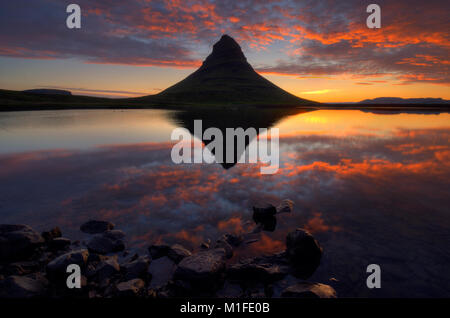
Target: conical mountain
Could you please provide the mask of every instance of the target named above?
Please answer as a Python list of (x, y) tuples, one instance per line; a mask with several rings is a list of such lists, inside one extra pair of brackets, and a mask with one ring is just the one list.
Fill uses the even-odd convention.
[(248, 62), (239, 45), (233, 38), (224, 34), (213, 47), (212, 53), (207, 57), (199, 69), (181, 81), (156, 95), (143, 97), (141, 98), (154, 102), (173, 105), (225, 105), (238, 106), (242, 105), (265, 106), (290, 106), (313, 105), (317, 103), (297, 97), (285, 91), (258, 74)]

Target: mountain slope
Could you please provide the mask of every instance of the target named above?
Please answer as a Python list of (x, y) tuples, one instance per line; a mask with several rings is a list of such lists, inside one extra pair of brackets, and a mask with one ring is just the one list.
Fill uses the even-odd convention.
[(314, 105), (318, 103), (299, 98), (283, 90), (257, 73), (248, 62), (237, 42), (228, 35), (223, 35), (220, 40), (213, 47), (212, 53), (208, 56), (199, 69), (183, 80), (156, 95), (142, 97), (139, 99), (170, 104), (174, 103), (210, 105), (274, 105)]

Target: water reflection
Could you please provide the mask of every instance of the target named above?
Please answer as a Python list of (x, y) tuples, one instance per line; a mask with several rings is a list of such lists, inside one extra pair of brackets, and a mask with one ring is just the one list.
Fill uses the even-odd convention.
[[(241, 157), (252, 140), (248, 135), (245, 139), (245, 149), (239, 151), (236, 141), (232, 142), (227, 139), (226, 128), (242, 128), (246, 131), (249, 128), (255, 128), (258, 133), (262, 127), (268, 129), (287, 116), (302, 114), (308, 111), (304, 109), (290, 109), (286, 108), (272, 109), (251, 109), (235, 110), (213, 109), (214, 110), (188, 111), (182, 111), (170, 113), (169, 117), (176, 124), (189, 130), (192, 135), (203, 142), (206, 147), (215, 155), (215, 150), (212, 145), (214, 140), (206, 140), (203, 133), (209, 128), (218, 128), (221, 132), (223, 136), (222, 144), (223, 154), (233, 151), (234, 159), (232, 162), (222, 162), (221, 165), (226, 169), (233, 167)], [(202, 120), (202, 128), (200, 133), (194, 130), (194, 120)], [(233, 149), (228, 148), (233, 147)]]
[[(239, 252), (244, 256), (283, 250), (286, 232), (303, 226), (315, 234), (325, 250), (322, 264), (311, 279), (328, 284), (330, 276), (338, 279), (337, 291), (342, 296), (417, 296), (439, 297), (450, 296), (447, 269), (450, 260), (449, 247), (450, 217), (449, 213), (450, 141), (449, 114), (429, 115), (411, 114), (381, 115), (356, 111), (317, 111), (287, 116), (279, 121), (281, 157), (279, 173), (272, 175), (261, 175), (258, 164), (238, 164), (227, 170), (216, 164), (190, 164), (174, 165), (170, 158), (170, 132), (163, 140), (144, 143), (122, 143), (90, 148), (9, 152), (0, 156), (0, 217), (2, 223), (28, 223), (42, 231), (58, 224), (68, 237), (83, 238), (77, 227), (90, 217), (110, 220), (127, 233), (130, 243), (144, 247), (154, 241), (178, 242), (195, 249), (207, 238), (214, 239), (224, 232), (247, 233), (254, 227), (252, 206), (261, 206), (264, 202), (276, 204), (287, 197), (295, 202), (293, 213), (279, 215), (274, 232), (261, 232), (251, 249)], [(383, 289), (370, 292), (365, 286), (365, 267), (371, 263), (381, 264), (383, 272)], [(21, 135), (33, 138), (32, 131), (21, 131)], [(174, 127), (173, 123), (161, 122), (161, 126)], [(133, 120), (127, 124), (133, 130)]]

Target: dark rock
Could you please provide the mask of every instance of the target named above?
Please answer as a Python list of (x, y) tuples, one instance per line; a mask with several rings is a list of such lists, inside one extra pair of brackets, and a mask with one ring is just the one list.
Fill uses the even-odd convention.
[(277, 264), (265, 263), (260, 264), (249, 262), (245, 263), (231, 265), (227, 270), (227, 275), (231, 280), (246, 281), (258, 281), (267, 283), (275, 281), (281, 279), (288, 274), (289, 270), (287, 266), (281, 266)]
[(80, 230), (85, 233), (92, 234), (96, 234), (105, 232), (113, 229), (115, 225), (113, 223), (105, 221), (94, 220), (90, 220), (80, 226)]
[(226, 253), (224, 249), (211, 249), (213, 250), (202, 251), (185, 258), (178, 264), (178, 267), (175, 273), (175, 279), (190, 282), (193, 288), (204, 289), (212, 289), (216, 288), (220, 278), (220, 275), (223, 271), (225, 267), (225, 255)]
[(319, 244), (311, 234), (305, 230), (301, 229), (296, 229), (295, 231), (288, 234), (286, 240), (286, 254), (292, 266), (293, 274), (297, 277), (305, 279), (311, 276), (319, 266), (322, 254), (322, 249)]
[(101, 284), (105, 285), (105, 281), (110, 279), (114, 275), (119, 273), (120, 269), (120, 267), (115, 257), (111, 257), (109, 258), (104, 260), (100, 262), (96, 268), (95, 273), (95, 275), (97, 279)]
[(171, 259), (177, 264), (184, 258), (192, 255), (192, 253), (188, 250), (182, 246), (178, 244), (173, 244), (169, 249), (167, 253), (167, 256)]
[(121, 240), (125, 238), (125, 234), (123, 231), (119, 230), (109, 230), (105, 232), (104, 231), (103, 236), (112, 240)]
[(58, 278), (62, 275), (65, 275), (66, 273), (67, 266), (71, 264), (76, 264), (83, 268), (86, 264), (89, 254), (88, 250), (82, 249), (83, 250), (72, 251), (64, 254), (58, 257), (47, 264), (46, 270), (49, 277), (54, 278)]
[(137, 278), (145, 278), (147, 274), (148, 268), (150, 263), (150, 259), (146, 257), (138, 257), (138, 258), (134, 260), (121, 265), (121, 269), (125, 272), (125, 277), (128, 281), (129, 280)]
[(148, 249), (152, 259), (157, 259), (164, 256), (168, 256), (167, 255), (170, 249), (170, 246), (165, 244), (152, 244)]
[(177, 267), (175, 263), (169, 257), (165, 256), (151, 261), (148, 272), (152, 276), (149, 287), (152, 289), (158, 289), (164, 287), (172, 278), (174, 274)]
[(43, 237), (37, 232), (27, 225), (14, 225), (2, 224), (0, 227), (0, 259), (4, 261), (24, 260), (28, 259), (36, 253), (35, 249), (41, 245), (44, 241)]
[(58, 237), (48, 241), (48, 245), (50, 249), (54, 251), (58, 251), (63, 250), (69, 246), (70, 246), (71, 242), (70, 239), (65, 238), (61, 237)]
[(268, 206), (260, 208), (256, 207), (253, 207), (253, 218), (254, 222), (260, 226), (262, 230), (271, 232), (275, 230), (276, 226), (276, 219), (275, 215), (277, 212), (276, 207), (272, 205), (268, 205)]
[(24, 298), (41, 297), (45, 295), (47, 283), (44, 279), (34, 279), (29, 277), (23, 276), (10, 276), (0, 281), (0, 298)]
[(243, 243), (244, 239), (242, 235), (238, 235), (228, 234), (229, 233), (222, 235), (222, 239), (232, 246), (233, 247), (237, 247), (241, 245)]
[(214, 246), (215, 249), (220, 248), (224, 249), (226, 253), (225, 255), (228, 259), (232, 257), (233, 255), (233, 247), (223, 238), (219, 238), (221, 239), (217, 240)]
[(5, 265), (3, 269), (2, 270), (3, 273), (7, 275), (26, 275), (39, 270), (39, 263), (36, 261), (21, 261), (23, 262), (18, 262), (12, 263)]
[(125, 245), (122, 239), (124, 235), (122, 231), (108, 231), (102, 234), (93, 236), (88, 242), (87, 245), (89, 251), (100, 254), (108, 254), (108, 253), (121, 251), (125, 249)]
[(45, 241), (48, 242), (56, 238), (58, 238), (62, 236), (62, 233), (59, 227), (54, 227), (54, 228), (48, 231), (45, 231), (41, 234)]
[(336, 298), (336, 292), (331, 286), (323, 284), (317, 283), (301, 282), (294, 285), (287, 287), (282, 293), (282, 297), (310, 298)]
[(133, 279), (128, 281), (119, 283), (116, 287), (117, 291), (117, 295), (123, 297), (130, 297), (137, 296), (143, 292), (144, 291), (145, 283), (142, 279), (136, 278), (138, 279)]

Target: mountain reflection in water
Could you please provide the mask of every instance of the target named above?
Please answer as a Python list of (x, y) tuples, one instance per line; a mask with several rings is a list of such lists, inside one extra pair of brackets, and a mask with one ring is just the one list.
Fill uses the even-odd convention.
[[(145, 111), (72, 111), (6, 114), (0, 120), (0, 213), (1, 223), (26, 223), (40, 230), (59, 225), (66, 237), (84, 239), (78, 225), (91, 218), (110, 220), (127, 234), (130, 245), (144, 248), (152, 242), (163, 241), (170, 243), (178, 242), (190, 248), (197, 248), (206, 239), (214, 239), (224, 232), (238, 233), (252, 231), (252, 207), (268, 203), (276, 204), (286, 197), (294, 201), (294, 212), (278, 216), (276, 230), (260, 232), (259, 240), (240, 252), (242, 257), (283, 250), (286, 233), (298, 227), (306, 228), (314, 234), (324, 249), (322, 264), (310, 280), (327, 283), (332, 276), (338, 280), (335, 286), (339, 296), (430, 297), (450, 297), (448, 268), (449, 263), (450, 197), (449, 193), (450, 163), (450, 116), (446, 113), (428, 115), (408, 113), (402, 114), (377, 114), (355, 110), (342, 111), (324, 110), (281, 115), (267, 114), (258, 119), (259, 113), (236, 117), (234, 124), (268, 128), (272, 125), (280, 129), (280, 169), (275, 175), (260, 175), (259, 164), (237, 164), (227, 170), (217, 164), (173, 164), (169, 155), (173, 144), (170, 140), (170, 131), (179, 125), (189, 128), (192, 118), (198, 115), (149, 110)], [(382, 271), (382, 289), (369, 291), (365, 284), (367, 264), (380, 264)], [(214, 119), (204, 115), (200, 118), (209, 126), (227, 127), (228, 123), (223, 114)], [(50, 117), (59, 122), (56, 127), (48, 123)], [(121, 140), (119, 144), (110, 144), (113, 139)]]

